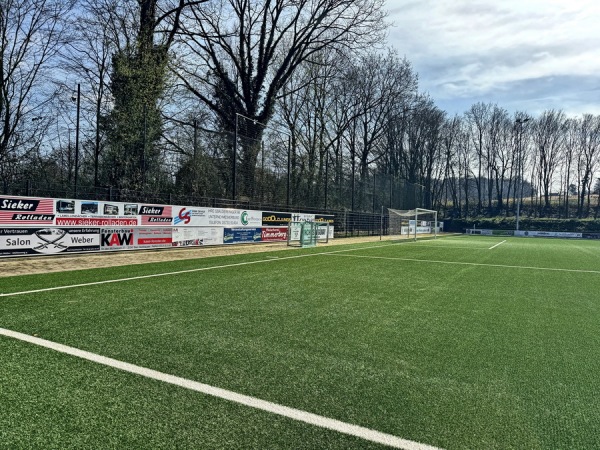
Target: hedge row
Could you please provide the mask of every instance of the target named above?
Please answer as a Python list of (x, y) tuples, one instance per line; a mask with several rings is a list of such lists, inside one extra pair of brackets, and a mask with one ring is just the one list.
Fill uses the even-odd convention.
[[(533, 231), (551, 231), (574, 232), (600, 232), (600, 219), (560, 219), (538, 218), (521, 218), (519, 224), (520, 230)], [(446, 219), (444, 219), (444, 231), (457, 232), (463, 232), (468, 228), (510, 230), (516, 229), (516, 219), (513, 217), (497, 217), (493, 218)]]

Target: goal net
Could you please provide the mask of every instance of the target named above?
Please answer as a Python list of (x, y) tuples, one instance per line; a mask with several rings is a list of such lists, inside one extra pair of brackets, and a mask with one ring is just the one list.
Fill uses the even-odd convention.
[(420, 208), (409, 210), (402, 210), (388, 209), (389, 221), (389, 234), (398, 236), (402, 238), (413, 238), (416, 240), (419, 236), (424, 237), (428, 237), (432, 236), (436, 239), (440, 230), (437, 218), (437, 211)]
[(327, 243), (329, 238), (329, 224), (327, 223), (304, 221), (306, 222), (290, 222), (288, 226), (287, 241), (288, 246), (309, 247), (313, 247), (317, 245), (317, 242)]

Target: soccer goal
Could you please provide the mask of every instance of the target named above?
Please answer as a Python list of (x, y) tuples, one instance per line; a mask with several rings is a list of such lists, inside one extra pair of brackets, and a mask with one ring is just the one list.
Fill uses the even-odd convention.
[(288, 226), (287, 241), (288, 246), (308, 247), (312, 247), (316, 246), (318, 242), (327, 243), (329, 238), (329, 224), (326, 223), (306, 221), (304, 222), (290, 222)]
[(388, 208), (389, 222), (389, 235), (397, 235), (404, 238), (412, 238), (417, 239), (418, 235), (425, 236), (432, 236), (436, 239), (440, 229), (437, 217), (437, 211), (428, 209), (418, 208), (410, 210), (397, 210)]

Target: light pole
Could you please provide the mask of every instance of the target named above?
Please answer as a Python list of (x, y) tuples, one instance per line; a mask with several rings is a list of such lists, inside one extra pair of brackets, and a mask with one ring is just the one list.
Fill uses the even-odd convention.
[(232, 166), (232, 198), (235, 202), (236, 196), (236, 164), (238, 145), (238, 114), (236, 111), (235, 116), (234, 139), (233, 151)]
[(80, 85), (78, 82), (77, 89), (77, 95), (74, 99), (72, 96), (72, 100), (76, 100), (76, 123), (75, 146), (75, 156), (74, 179), (74, 198), (77, 198), (78, 194), (78, 176), (79, 154), (79, 141), (80, 119)]
[(414, 182), (416, 183), (412, 183), (415, 187), (418, 186), (419, 188), (419, 195), (417, 199), (417, 190), (418, 189), (414, 188), (414, 205), (415, 209), (419, 207), (419, 203), (422, 207), (427, 207), (427, 205), (424, 205), (424, 196), (425, 186), (421, 184)]
[(517, 118), (515, 122), (515, 128), (517, 132), (517, 146), (518, 168), (517, 172), (518, 172), (520, 187), (519, 197), (518, 198), (516, 212), (516, 231), (519, 231), (520, 214), (520, 210), (523, 194), (523, 175), (522, 146), (522, 140), (523, 124), (530, 120), (530, 118)]

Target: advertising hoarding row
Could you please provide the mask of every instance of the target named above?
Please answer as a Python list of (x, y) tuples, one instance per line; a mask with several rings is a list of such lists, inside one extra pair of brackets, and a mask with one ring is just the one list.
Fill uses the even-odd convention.
[(268, 242), (283, 242), (287, 240), (288, 224), (293, 221), (316, 221), (330, 226), (322, 228), (322, 235), (329, 228), (329, 237), (333, 239), (333, 216), (313, 214), (246, 210), (149, 204), (6, 196), (0, 196), (0, 256), (36, 255), (75, 252), (106, 251)]
[(293, 213), (200, 207), (166, 205), (61, 199), (17, 197), (0, 196), (0, 226), (18, 227), (29, 226), (43, 226), (79, 227), (83, 226), (106, 227), (154, 226), (175, 226), (247, 228), (287, 226), (291, 222), (314, 221), (333, 224), (333, 216), (304, 213)]
[[(48, 255), (62, 253), (129, 250), (160, 248), (252, 243), (287, 242), (288, 227), (223, 228), (219, 227), (144, 227), (128, 228), (124, 227), (114, 228), (64, 228), (0, 228), (0, 256)], [(324, 239), (327, 227), (319, 227), (319, 239)], [(299, 240), (299, 236), (292, 236), (290, 240)]]

